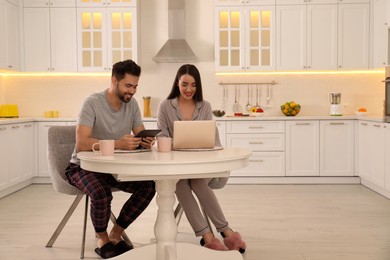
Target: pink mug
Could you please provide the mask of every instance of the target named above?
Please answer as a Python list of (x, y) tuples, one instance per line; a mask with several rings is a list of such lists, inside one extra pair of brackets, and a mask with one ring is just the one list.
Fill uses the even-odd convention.
[(171, 151), (172, 143), (172, 138), (168, 137), (164, 137), (162, 136), (157, 138), (157, 150), (160, 152), (169, 152)]
[[(99, 142), (92, 145), (92, 149), (95, 153), (96, 152), (100, 151), (100, 155), (105, 156), (111, 156), (114, 154), (114, 150), (115, 144), (114, 140), (99, 140)], [(95, 147), (97, 145), (99, 145), (99, 150), (96, 150)]]

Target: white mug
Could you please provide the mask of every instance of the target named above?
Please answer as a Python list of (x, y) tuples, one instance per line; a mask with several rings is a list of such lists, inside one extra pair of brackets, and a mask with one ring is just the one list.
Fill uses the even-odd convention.
[(157, 150), (160, 152), (169, 152), (171, 151), (172, 143), (172, 138), (168, 137), (166, 137), (160, 136), (162, 137), (157, 137)]
[[(105, 156), (111, 156), (114, 154), (114, 150), (115, 144), (114, 140), (99, 140), (99, 142), (92, 145), (92, 149), (94, 152), (98, 152), (100, 149), (100, 155)], [(99, 145), (99, 150), (96, 150), (95, 147), (97, 145)]]

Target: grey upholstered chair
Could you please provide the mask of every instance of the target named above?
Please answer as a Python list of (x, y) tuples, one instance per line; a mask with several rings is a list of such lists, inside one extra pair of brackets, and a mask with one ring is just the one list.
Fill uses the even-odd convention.
[[(223, 188), (226, 184), (228, 180), (228, 177), (223, 177), (219, 178), (214, 178), (209, 182), (209, 186), (213, 189), (219, 189)], [(177, 225), (179, 225), (183, 212), (184, 211), (180, 203), (178, 203), (174, 211), (174, 214)], [(207, 214), (203, 208), (201, 207), (203, 215), (205, 218), (212, 233), (214, 234), (214, 232), (209, 218)]]
[[(67, 212), (49, 240), (46, 247), (52, 247), (52, 246), (68, 221), (81, 200), (85, 194), (82, 191), (68, 183), (67, 179), (65, 175), (65, 170), (68, 165), (75, 146), (75, 134), (76, 126), (51, 126), (48, 131), (48, 163), (51, 180), (54, 188), (57, 192), (70, 195), (75, 195), (76, 197)], [(89, 197), (86, 195), (82, 241), (80, 259), (84, 258), (85, 243), (86, 231), (86, 226), (88, 214), (88, 203)], [(124, 240), (131, 244), (130, 240), (124, 231), (122, 235)], [(115, 216), (111, 212), (111, 220), (114, 224), (116, 221)]]

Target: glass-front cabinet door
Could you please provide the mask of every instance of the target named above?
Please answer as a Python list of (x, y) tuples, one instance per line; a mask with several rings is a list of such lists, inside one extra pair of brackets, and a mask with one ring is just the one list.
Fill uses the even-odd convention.
[(251, 70), (256, 69), (272, 69), (275, 67), (274, 56), (274, 48), (273, 48), (275, 40), (275, 19), (273, 18), (275, 11), (275, 7), (251, 7), (247, 9), (246, 25), (247, 31), (246, 38), (246, 68)]
[(248, 6), (246, 7), (216, 7), (216, 19), (215, 48), (216, 62), (215, 60), (216, 71), (258, 70), (262, 69), (269, 70), (274, 68), (274, 49), (275, 35), (274, 31), (275, 25), (275, 19), (274, 15), (275, 11), (275, 6)]
[(215, 45), (216, 49), (215, 51), (216, 59), (215, 63), (217, 70), (239, 70), (245, 68), (244, 59), (245, 58), (244, 51), (244, 31), (243, 8), (238, 7), (236, 8), (216, 8), (216, 23), (217, 27), (215, 37)]
[(79, 64), (79, 71), (110, 71), (113, 64), (124, 59), (132, 59), (137, 61), (137, 39), (136, 8), (78, 8), (78, 18)]

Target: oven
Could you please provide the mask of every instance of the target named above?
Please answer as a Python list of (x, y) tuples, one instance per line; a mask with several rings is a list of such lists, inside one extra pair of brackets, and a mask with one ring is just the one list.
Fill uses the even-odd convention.
[(384, 121), (390, 123), (390, 66), (387, 66), (385, 69), (385, 91), (384, 110)]

